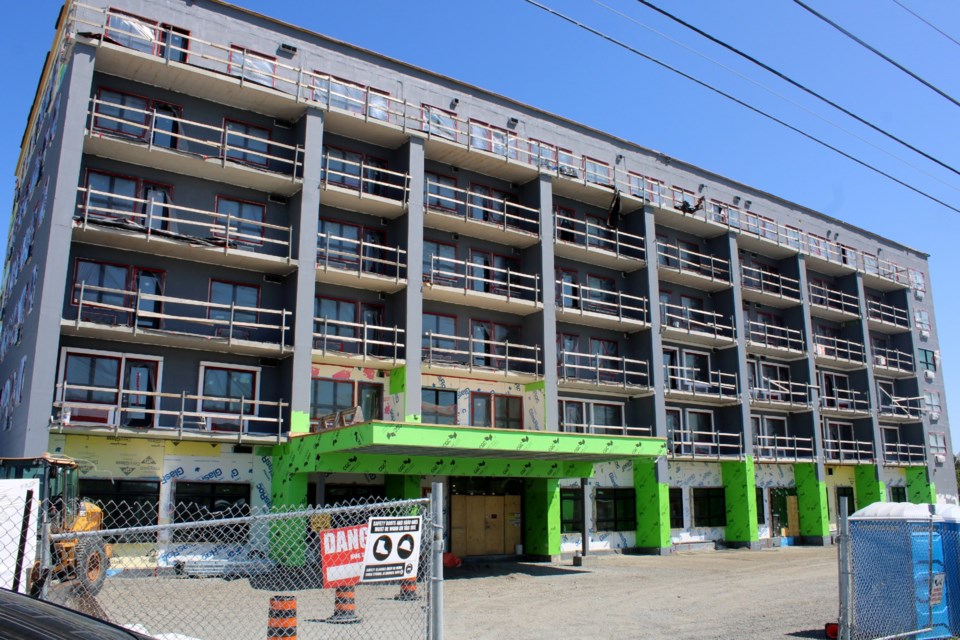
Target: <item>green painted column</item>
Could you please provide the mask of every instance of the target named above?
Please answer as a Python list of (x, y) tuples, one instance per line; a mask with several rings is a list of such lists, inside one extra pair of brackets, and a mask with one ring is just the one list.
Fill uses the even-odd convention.
[(817, 463), (795, 463), (794, 468), (795, 483), (797, 489), (800, 536), (823, 539), (830, 536), (826, 482), (818, 474)]
[(651, 550), (666, 549), (671, 547), (669, 511), (669, 485), (658, 481), (656, 460), (636, 459), (633, 462), (633, 476), (636, 504), (636, 544), (638, 548)]
[(537, 478), (524, 480), (523, 520), (524, 524), (524, 549), (526, 554), (537, 556), (554, 558), (560, 556), (561, 528), (560, 497), (559, 479)]
[(418, 475), (385, 475), (385, 494), (388, 499), (401, 500), (417, 499), (421, 498), (421, 477)]
[(935, 484), (929, 481), (928, 476), (928, 469), (925, 467), (906, 467), (905, 472), (907, 487), (907, 500), (915, 504), (936, 503)]
[(744, 461), (725, 461), (721, 463), (722, 477), (726, 507), (727, 522), (724, 540), (728, 543), (740, 543), (748, 545), (759, 541), (757, 517), (756, 492), (754, 460), (752, 456), (747, 456)]
[(855, 467), (855, 492), (857, 505), (857, 509), (861, 509), (873, 503), (885, 501), (886, 492), (884, 483), (879, 480), (877, 465), (859, 465)]
[[(301, 507), (307, 505), (307, 473), (298, 471), (296, 456), (289, 447), (281, 445), (273, 448), (273, 463), (271, 487), (271, 502), (273, 510), (283, 511), (293, 507)], [(303, 566), (306, 560), (306, 546), (307, 518), (291, 518), (271, 522), (269, 551), (271, 559), (287, 566)]]

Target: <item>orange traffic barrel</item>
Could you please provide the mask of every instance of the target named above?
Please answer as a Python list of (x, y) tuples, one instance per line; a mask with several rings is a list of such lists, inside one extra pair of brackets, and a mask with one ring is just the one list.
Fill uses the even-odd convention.
[(270, 604), (267, 634), (267, 640), (271, 640), (279, 638), (297, 640), (297, 611), (296, 596), (275, 596), (270, 599)]
[(342, 586), (335, 589), (334, 613), (332, 617), (327, 619), (327, 622), (338, 624), (348, 624), (357, 623), (361, 621), (356, 611), (355, 592), (354, 586)]
[(405, 601), (413, 601), (421, 599), (417, 592), (417, 578), (401, 579), (400, 588), (400, 593), (395, 598), (396, 600)]

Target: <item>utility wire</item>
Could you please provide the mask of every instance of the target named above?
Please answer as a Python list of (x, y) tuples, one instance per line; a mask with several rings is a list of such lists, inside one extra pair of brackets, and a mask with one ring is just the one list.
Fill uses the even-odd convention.
[(663, 62), (613, 37), (533, 0), (522, 0), (525, 2), (630, 52), (729, 100), (802, 136), (914, 192), (959, 214), (960, 209), (918, 188), (913, 186), (870, 164), (832, 145), (821, 139), (798, 128), (720, 89)]
[(882, 135), (890, 139), (959, 176), (960, 170), (955, 168), (867, 120), (802, 84), (794, 80), (785, 74), (742, 51), (655, 5), (647, 0), (636, 0), (636, 1), (718, 45), (758, 66), (795, 87), (816, 98)]
[(898, 0), (891, 0), (896, 4), (932, 29), (936, 31), (947, 39), (960, 46), (960, 42), (909, 8), (903, 4)]
[(952, 103), (956, 106), (960, 107), (960, 101), (954, 98), (907, 68), (884, 54), (839, 25), (810, 7), (800, 0), (792, 0), (797, 4), (818, 18), (831, 26), (887, 62), (938, 94)]

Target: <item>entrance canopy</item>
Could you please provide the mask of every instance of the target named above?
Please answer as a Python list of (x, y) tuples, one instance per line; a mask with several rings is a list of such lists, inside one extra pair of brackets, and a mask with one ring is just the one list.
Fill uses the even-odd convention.
[(537, 431), (381, 422), (369, 422), (299, 436), (293, 435), (287, 443), (274, 447), (274, 464), (294, 474), (329, 472), (411, 475), (436, 475), (544, 478), (591, 477), (594, 463), (625, 459), (658, 457), (666, 454), (665, 440), (661, 438), (645, 438)]

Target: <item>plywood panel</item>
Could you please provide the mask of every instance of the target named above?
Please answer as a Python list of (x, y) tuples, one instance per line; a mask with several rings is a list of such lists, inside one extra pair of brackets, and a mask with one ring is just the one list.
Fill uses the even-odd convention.
[(450, 552), (461, 557), (467, 555), (467, 517), (468, 507), (467, 496), (453, 495), (451, 498), (451, 511), (450, 518), (451, 524), (450, 545)]
[(467, 509), (466, 516), (467, 520), (466, 537), (467, 542), (466, 547), (466, 555), (470, 556), (477, 555), (482, 555), (486, 553), (485, 503), (483, 496), (466, 496)]
[(792, 537), (800, 535), (799, 511), (798, 506), (798, 496), (786, 496), (788, 519), (787, 526), (787, 535)]
[(483, 554), (495, 555), (504, 553), (504, 496), (483, 496), (484, 533)]
[(516, 546), (522, 543), (522, 520), (521, 497), (508, 495), (504, 497), (504, 515), (505, 519), (504, 540), (505, 553), (514, 553)]

